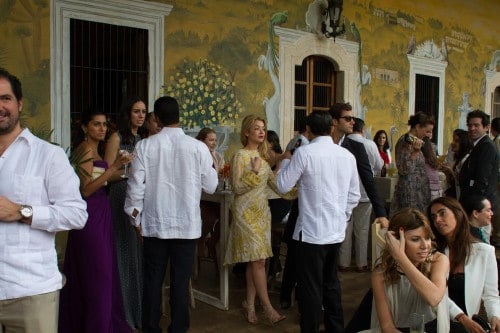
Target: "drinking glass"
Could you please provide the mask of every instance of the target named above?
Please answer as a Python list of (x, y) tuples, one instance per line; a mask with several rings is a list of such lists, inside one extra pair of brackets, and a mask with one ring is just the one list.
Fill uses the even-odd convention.
[(387, 175), (390, 177), (395, 177), (397, 173), (397, 168), (395, 163), (393, 162), (391, 162), (388, 166), (387, 171)]
[(412, 313), (410, 319), (410, 333), (424, 333), (424, 329), (425, 325), (424, 316), (423, 314), (416, 313)]
[[(124, 171), (122, 175), (121, 174), (121, 178), (128, 178), (128, 163), (124, 165)], [(119, 149), (119, 154), (125, 157), (127, 157), (129, 154), (128, 150), (122, 149), (120, 151)]]

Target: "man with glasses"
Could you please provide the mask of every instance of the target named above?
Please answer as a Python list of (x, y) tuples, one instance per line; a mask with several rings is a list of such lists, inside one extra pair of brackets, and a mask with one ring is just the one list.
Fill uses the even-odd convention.
[(348, 137), (353, 131), (354, 121), (354, 115), (352, 110), (352, 106), (348, 103), (337, 103), (332, 105), (329, 112), (332, 117), (332, 136), (334, 143), (338, 144), (350, 151), (355, 156), (359, 176), (362, 185), (372, 205), (374, 214), (376, 218), (374, 222), (379, 223), (386, 227), (388, 224), (387, 214), (383, 200), (382, 200), (375, 183), (374, 176), (366, 150), (363, 144)]

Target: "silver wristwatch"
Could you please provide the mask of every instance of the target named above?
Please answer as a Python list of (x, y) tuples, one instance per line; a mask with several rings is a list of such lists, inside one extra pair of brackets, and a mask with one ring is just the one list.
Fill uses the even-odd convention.
[(20, 209), (19, 210), (20, 214), (22, 215), (23, 219), (27, 219), (31, 218), (33, 214), (33, 210), (32, 206), (28, 205), (21, 205)]

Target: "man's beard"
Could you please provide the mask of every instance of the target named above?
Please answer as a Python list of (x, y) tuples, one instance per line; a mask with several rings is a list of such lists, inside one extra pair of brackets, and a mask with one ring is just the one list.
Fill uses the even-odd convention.
[(9, 112), (6, 113), (8, 119), (7, 122), (0, 125), (0, 135), (4, 135), (9, 134), (14, 131), (14, 130), (19, 122), (19, 114), (17, 117), (11, 116), (13, 115)]

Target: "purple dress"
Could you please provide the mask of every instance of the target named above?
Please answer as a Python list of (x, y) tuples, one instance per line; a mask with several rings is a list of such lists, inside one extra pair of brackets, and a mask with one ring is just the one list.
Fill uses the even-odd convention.
[[(113, 232), (111, 205), (103, 187), (85, 199), (87, 203), (88, 219), (84, 228), (80, 230), (71, 230), (68, 235), (63, 272), (66, 277), (66, 283), (60, 293), (59, 328), (59, 333), (114, 333), (131, 332), (131, 328), (127, 324), (125, 318), (118, 274)], [(102, 160), (94, 160), (94, 167), (107, 169), (107, 163)]]

